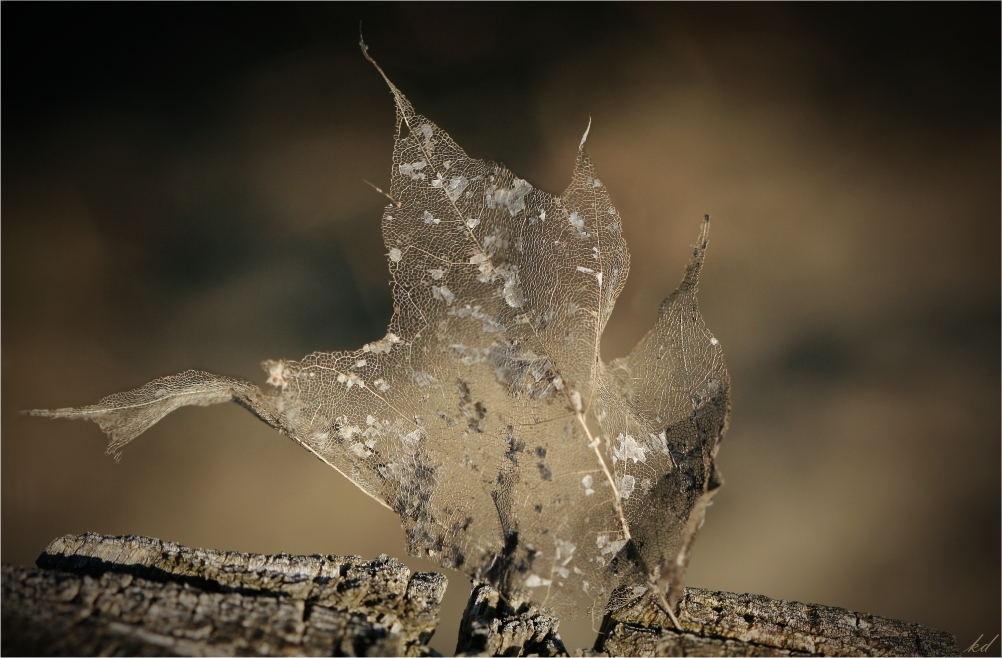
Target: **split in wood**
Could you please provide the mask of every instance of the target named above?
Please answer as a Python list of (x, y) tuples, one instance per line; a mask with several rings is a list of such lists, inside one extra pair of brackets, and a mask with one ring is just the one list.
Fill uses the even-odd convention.
[[(55, 539), (37, 561), (38, 569), (3, 565), (2, 655), (382, 655), (415, 656), (437, 655), (427, 644), (437, 626), (447, 578), (437, 573), (414, 573), (387, 555), (368, 562), (358, 557), (263, 555), (187, 548), (178, 544), (144, 537), (107, 537), (92, 533)], [(605, 617), (595, 649), (579, 650), (575, 655), (745, 655), (957, 655), (959, 650), (953, 635), (923, 626), (825, 606), (770, 599), (763, 596), (687, 588), (677, 610), (681, 632), (648, 596)], [(528, 603), (503, 602), (490, 586), (480, 583), (474, 586), (461, 626), (457, 652), (466, 655), (568, 655), (558, 632), (559, 622)]]

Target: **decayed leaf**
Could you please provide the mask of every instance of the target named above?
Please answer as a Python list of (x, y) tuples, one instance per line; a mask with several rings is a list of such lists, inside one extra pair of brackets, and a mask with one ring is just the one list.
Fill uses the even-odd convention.
[(398, 117), (390, 195), (382, 223), (396, 307), (386, 337), (352, 352), (314, 353), (299, 361), (265, 361), (269, 392), (245, 381), (194, 371), (160, 379), (87, 407), (28, 412), (37, 415), (95, 420), (110, 437), (109, 452), (117, 454), (124, 445), (175, 408), (234, 400), (326, 462), (402, 518), (409, 551), (493, 584), (507, 597), (532, 600), (560, 614), (575, 614), (581, 597), (591, 597), (594, 613), (649, 593), (670, 609), (680, 593), (689, 550), (713, 490), (721, 483), (713, 461), (729, 412), (729, 382), (720, 347), (705, 327), (696, 305), (695, 289), (706, 246), (708, 217), (680, 288), (663, 303), (657, 323), (629, 356), (607, 365), (600, 360), (600, 337), (627, 276), (629, 259), (618, 214), (581, 144), (570, 187), (559, 197), (542, 192), (498, 164), (470, 158), (437, 126), (416, 112), (390, 80)]

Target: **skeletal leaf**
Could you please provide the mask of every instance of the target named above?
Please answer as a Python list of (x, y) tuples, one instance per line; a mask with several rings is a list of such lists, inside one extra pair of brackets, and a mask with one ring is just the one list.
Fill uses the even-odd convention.
[(417, 112), (387, 78), (396, 103), (397, 123), (390, 192), (382, 224), (396, 307), (386, 336), (353, 352), (314, 353), (299, 361), (265, 361), (269, 391), (245, 381), (194, 371), (160, 379), (87, 407), (27, 412), (34, 415), (95, 420), (110, 437), (109, 451), (117, 456), (123, 446), (176, 407), (235, 401), (342, 473), (376, 500), (400, 515), (410, 551), (491, 583), (512, 600), (531, 600), (564, 615), (584, 610), (579, 601), (591, 600), (595, 614), (647, 594), (671, 609), (679, 596), (691, 544), (719, 478), (713, 462), (729, 413), (729, 382), (720, 347), (704, 325), (696, 305), (696, 285), (707, 243), (707, 217), (680, 287), (662, 304), (657, 324), (628, 356), (605, 365), (600, 358), (600, 338), (627, 276), (629, 259), (617, 212), (581, 144), (570, 186), (559, 198), (537, 189), (499, 164), (470, 158), (445, 132)]

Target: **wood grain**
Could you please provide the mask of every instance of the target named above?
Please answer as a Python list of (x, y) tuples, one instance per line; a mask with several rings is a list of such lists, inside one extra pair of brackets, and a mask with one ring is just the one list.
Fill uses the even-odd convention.
[[(38, 569), (4, 564), (2, 571), (2, 655), (279, 655), (418, 656), (437, 655), (427, 645), (439, 621), (439, 608), (448, 581), (441, 573), (415, 573), (386, 555), (368, 562), (357, 557), (265, 555), (188, 548), (172, 542), (137, 536), (109, 537), (91, 533), (55, 539), (37, 560)], [(919, 625), (827, 606), (771, 599), (763, 596), (686, 588), (678, 609), (680, 632), (657, 605), (644, 597), (605, 617), (595, 649), (578, 650), (575, 655), (838, 656), (959, 655), (955, 638), (948, 633)], [(462, 655), (567, 655), (556, 620), (526, 602), (506, 602), (488, 585), (476, 584), (464, 614), (457, 649)]]

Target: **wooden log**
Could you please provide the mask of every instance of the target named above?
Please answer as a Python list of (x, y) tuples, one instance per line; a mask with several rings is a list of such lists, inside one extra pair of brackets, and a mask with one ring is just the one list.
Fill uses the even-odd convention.
[(403, 564), (385, 556), (369, 562), (357, 557), (260, 555), (187, 548), (175, 543), (135, 536), (111, 537), (88, 534), (63, 537), (52, 542), (37, 562), (39, 570), (4, 564), (2, 574), (2, 654), (12, 655), (432, 655), (427, 643), (438, 623), (439, 608), (447, 583), (443, 574), (410, 572)]
[[(576, 656), (948, 656), (960, 654), (954, 636), (940, 630), (834, 607), (771, 599), (764, 596), (686, 588), (677, 615), (682, 628), (678, 631), (663, 610), (647, 596), (605, 617), (594, 649), (576, 651)], [(498, 593), (485, 584), (475, 586), (461, 626), (459, 651), (467, 650), (472, 655), (523, 655), (558, 656), (567, 655), (559, 638), (557, 621), (524, 604), (516, 611), (498, 601)]]
[(586, 655), (743, 656), (780, 656), (813, 655), (838, 656), (947, 656), (960, 654), (955, 637), (943, 631), (873, 615), (852, 612), (842, 608), (772, 599), (765, 596), (686, 588), (677, 612), (682, 631), (677, 630), (664, 612), (647, 596), (605, 617), (594, 652), (582, 652)]
[[(436, 627), (447, 580), (439, 573), (414, 573), (386, 555), (369, 562), (357, 557), (262, 555), (186, 548), (178, 544), (144, 537), (107, 537), (91, 534), (58, 538), (39, 556), (37, 569), (6, 565), (2, 568), (2, 655), (435, 655), (427, 644)], [(575, 655), (740, 655), (958, 655), (959, 650), (953, 635), (923, 626), (825, 606), (770, 599), (763, 596), (687, 588), (677, 611), (682, 630), (676, 630), (664, 613), (646, 597), (605, 617), (595, 649), (578, 650)], [(527, 602), (505, 602), (489, 585), (476, 584), (464, 614), (457, 650), (465, 655), (568, 655), (558, 632), (558, 622)]]
[(536, 607), (526, 602), (505, 602), (497, 591), (485, 583), (475, 583), (462, 619), (456, 653), (465, 656), (568, 656), (567, 651), (558, 633), (559, 621), (544, 614)]

